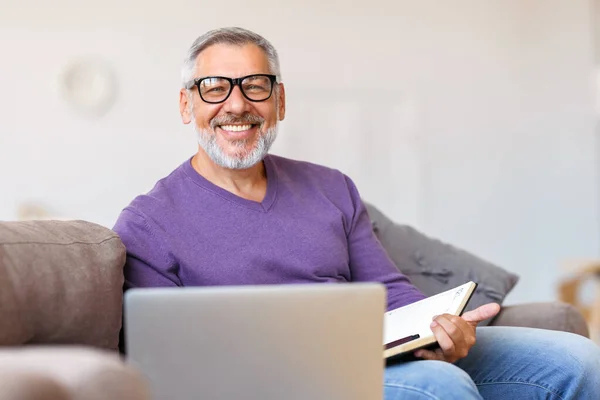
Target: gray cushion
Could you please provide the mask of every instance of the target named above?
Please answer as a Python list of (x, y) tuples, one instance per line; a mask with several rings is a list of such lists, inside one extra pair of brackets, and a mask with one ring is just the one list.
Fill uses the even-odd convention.
[(125, 260), (125, 248), (117, 235), (108, 229), (92, 223), (81, 221), (30, 221), (26, 222), (0, 222), (0, 345), (14, 345), (36, 343), (56, 343), (83, 344), (112, 349), (117, 349), (121, 324), (122, 303), (123, 267)]
[[(517, 283), (519, 278), (516, 274), (509, 272), (466, 251), (425, 235), (410, 226), (394, 223), (373, 205), (365, 203), (376, 235), (400, 271), (408, 277), (415, 286), (428, 296), (436, 294), (470, 281), (478, 282), (478, 287), (466, 310), (471, 310), (484, 304), (492, 302), (502, 304), (506, 296)], [(486, 325), (490, 321), (484, 321), (481, 325)]]

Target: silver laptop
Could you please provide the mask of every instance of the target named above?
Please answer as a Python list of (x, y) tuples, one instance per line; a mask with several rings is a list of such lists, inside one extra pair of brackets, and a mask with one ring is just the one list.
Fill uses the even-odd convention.
[(385, 310), (385, 287), (376, 283), (349, 283), (345, 284), (308, 284), (218, 287), (203, 287), (130, 289), (125, 296), (125, 342), (128, 359), (147, 377), (154, 400), (183, 400), (187, 399), (232, 400), (242, 399), (271, 400), (379, 400), (383, 398), (383, 317)]

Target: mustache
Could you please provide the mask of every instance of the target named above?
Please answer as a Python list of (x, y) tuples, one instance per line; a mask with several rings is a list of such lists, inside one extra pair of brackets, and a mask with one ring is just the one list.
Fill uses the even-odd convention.
[(238, 124), (254, 124), (261, 125), (264, 123), (264, 119), (258, 116), (248, 113), (241, 116), (234, 116), (236, 115), (228, 114), (224, 115), (215, 117), (211, 120), (210, 125), (213, 130), (219, 125)]

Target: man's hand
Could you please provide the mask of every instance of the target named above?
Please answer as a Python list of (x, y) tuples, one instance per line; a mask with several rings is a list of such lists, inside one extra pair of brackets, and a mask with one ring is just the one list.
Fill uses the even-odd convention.
[(495, 303), (488, 303), (476, 309), (465, 313), (460, 317), (448, 314), (445, 314), (435, 317), (431, 325), (432, 330), (440, 347), (434, 351), (420, 349), (415, 352), (415, 356), (423, 359), (447, 361), (452, 363), (462, 358), (466, 357), (470, 349), (476, 343), (476, 335), (475, 330), (478, 323), (494, 316), (500, 311), (500, 306)]

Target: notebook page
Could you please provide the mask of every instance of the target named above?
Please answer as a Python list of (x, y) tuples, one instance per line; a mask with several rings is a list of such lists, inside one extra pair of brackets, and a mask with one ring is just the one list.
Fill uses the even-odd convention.
[(384, 320), (384, 344), (412, 335), (418, 334), (422, 337), (432, 335), (430, 325), (434, 316), (446, 313), (456, 314), (459, 306), (464, 297), (467, 293), (467, 286), (470, 284), (466, 284), (406, 306), (385, 313)]

